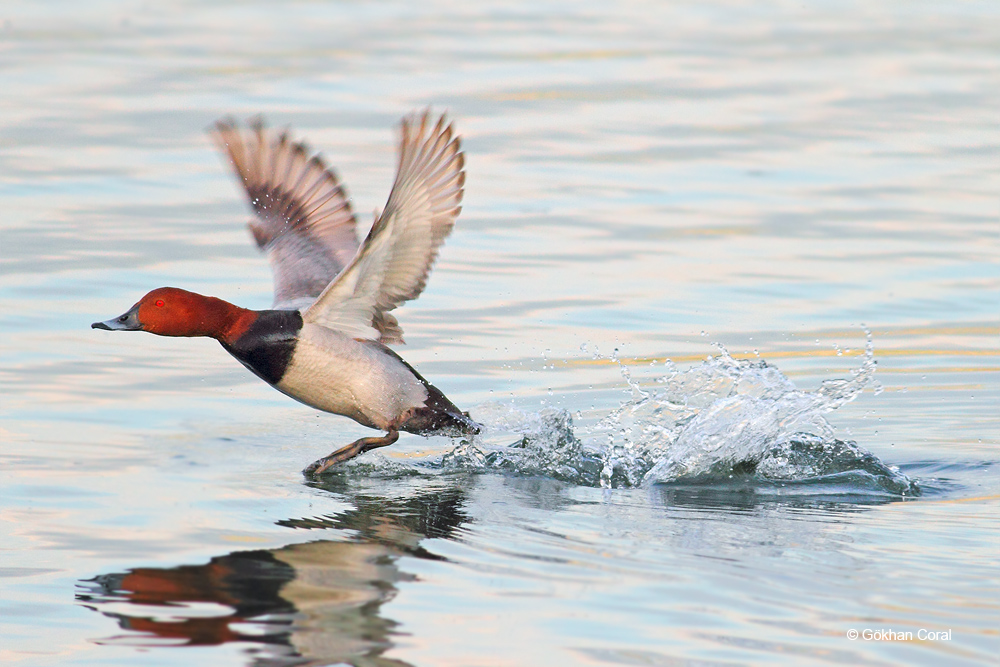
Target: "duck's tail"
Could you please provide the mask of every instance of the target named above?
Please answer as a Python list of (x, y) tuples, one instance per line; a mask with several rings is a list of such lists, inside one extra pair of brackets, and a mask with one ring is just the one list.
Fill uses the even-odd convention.
[(429, 383), (425, 384), (428, 394), (424, 407), (412, 409), (398, 429), (422, 435), (429, 435), (434, 434), (454, 437), (466, 435), (475, 435), (483, 432), (483, 426), (471, 418), (468, 413), (460, 410), (437, 388)]
[(425, 407), (413, 409), (398, 429), (404, 431), (421, 435), (443, 435), (453, 437), (478, 434), (482, 432), (483, 426), (470, 418), (467, 413), (460, 412), (440, 411)]

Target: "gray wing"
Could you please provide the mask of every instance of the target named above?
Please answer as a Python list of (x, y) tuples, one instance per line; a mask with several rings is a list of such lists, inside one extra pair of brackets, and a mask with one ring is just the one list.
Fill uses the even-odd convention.
[(301, 308), (313, 302), (355, 256), (359, 246), (356, 230), (356, 222), (344, 191), (332, 169), (327, 168), (318, 155), (311, 157), (305, 144), (290, 142), (287, 133), (268, 132), (261, 119), (251, 120), (248, 128), (241, 128), (231, 118), (216, 122), (212, 137), (226, 155), (244, 188), (256, 216), (248, 225), (258, 246), (269, 258), (274, 280), (274, 308)]
[(461, 209), (464, 181), (464, 158), (450, 124), (446, 126), (443, 115), (433, 127), (429, 123), (429, 114), (425, 112), (422, 116), (403, 119), (399, 163), (396, 178), (384, 212), (376, 221), (354, 260), (303, 314), (304, 319), (362, 339), (378, 339), (385, 343), (402, 343), (402, 330), (389, 312), (405, 301), (416, 298), (422, 291), (441, 244), (450, 232)]

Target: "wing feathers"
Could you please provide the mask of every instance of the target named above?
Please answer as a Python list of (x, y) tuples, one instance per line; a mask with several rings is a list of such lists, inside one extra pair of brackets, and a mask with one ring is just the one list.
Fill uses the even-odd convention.
[(354, 260), (303, 314), (304, 319), (336, 329), (358, 338), (379, 339), (385, 343), (402, 342), (402, 332), (395, 319), (389, 312), (405, 301), (416, 298), (422, 291), (440, 246), (450, 232), (459, 213), (464, 185), (464, 158), (457, 138), (443, 116), (429, 129), (430, 114), (426, 112), (418, 118), (408, 118), (403, 121), (396, 179), (384, 211), (377, 219)]
[(315, 298), (353, 258), (358, 248), (355, 220), (346, 195), (333, 171), (327, 168), (319, 156), (309, 157), (308, 147), (301, 143), (292, 143), (286, 131), (276, 135), (268, 132), (260, 117), (251, 120), (247, 129), (241, 129), (233, 119), (219, 120), (212, 134), (220, 148), (228, 157), (245, 190), (256, 216), (249, 225), (258, 246), (268, 254), (274, 276), (275, 292), (275, 307), (285, 307)]

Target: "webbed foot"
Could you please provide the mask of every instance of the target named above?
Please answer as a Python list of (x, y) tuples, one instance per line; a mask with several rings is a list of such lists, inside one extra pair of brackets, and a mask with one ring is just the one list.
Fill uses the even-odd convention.
[(318, 460), (306, 467), (302, 472), (307, 475), (320, 475), (336, 464), (349, 460), (370, 450), (390, 445), (396, 442), (399, 436), (399, 432), (394, 430), (381, 437), (368, 437), (359, 439), (352, 443), (335, 451), (326, 457)]

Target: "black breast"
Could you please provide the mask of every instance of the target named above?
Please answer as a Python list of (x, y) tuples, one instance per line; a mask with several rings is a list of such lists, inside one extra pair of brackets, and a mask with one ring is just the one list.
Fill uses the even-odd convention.
[(303, 322), (301, 315), (297, 310), (266, 310), (260, 312), (254, 323), (233, 344), (221, 343), (225, 349), (259, 377), (273, 385), (280, 381), (290, 362)]

